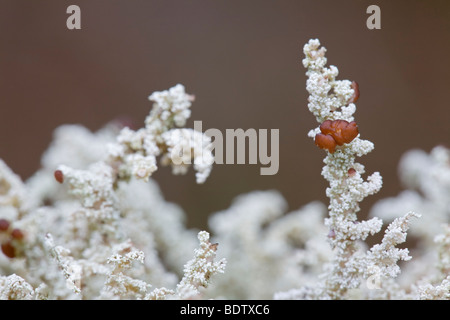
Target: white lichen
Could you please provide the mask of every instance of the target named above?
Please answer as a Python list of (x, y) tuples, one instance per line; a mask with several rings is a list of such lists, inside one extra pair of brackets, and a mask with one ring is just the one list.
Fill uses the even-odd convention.
[(185, 173), (194, 160), (194, 168), (197, 172), (197, 183), (204, 183), (212, 168), (213, 160), (209, 137), (200, 132), (196, 132), (191, 129), (177, 128), (184, 126), (191, 113), (190, 107), (194, 97), (186, 93), (183, 85), (179, 84), (167, 90), (160, 92), (154, 92), (148, 99), (153, 102), (153, 107), (145, 122), (145, 127), (135, 131), (127, 127), (122, 129), (115, 144), (108, 145), (110, 165), (117, 168), (119, 178), (125, 179), (131, 176), (147, 181), (153, 172), (157, 170), (156, 157), (161, 156), (162, 164), (172, 164), (174, 173)]
[(293, 287), (314, 283), (321, 272), (322, 264), (328, 261), (332, 251), (326, 241), (327, 230), (323, 224), (323, 220), (326, 212), (326, 206), (319, 202), (313, 202), (291, 212), (287, 212), (287, 202), (278, 191), (270, 191), (256, 191), (237, 197), (228, 209), (216, 213), (209, 219), (209, 224), (214, 235), (214, 239), (220, 243), (220, 256), (227, 258), (227, 268), (225, 274), (215, 280), (208, 291), (212, 298), (218, 296), (234, 299), (272, 299), (274, 292), (287, 290)]
[[(189, 146), (193, 150), (192, 157), (180, 164), (187, 167), (192, 159), (197, 175), (197, 181), (202, 184), (210, 174), (212, 163), (201, 160), (212, 158), (208, 137), (199, 132), (177, 127), (184, 125), (190, 114), (190, 108), (193, 96), (186, 94), (181, 84), (167, 91), (157, 92), (150, 96), (153, 108), (146, 120), (144, 128), (134, 131), (115, 122), (94, 133), (78, 125), (63, 125), (55, 131), (54, 140), (43, 156), (41, 169), (25, 183), (7, 167), (4, 162), (0, 160), (0, 218), (12, 226), (7, 231), (0, 230), (0, 240), (4, 254), (0, 254), (0, 271), (10, 277), (2, 277), (0, 288), (3, 297), (13, 299), (146, 299), (181, 298), (188, 294), (176, 294), (177, 283), (182, 279), (186, 286), (194, 271), (183, 274), (182, 266), (188, 260), (195, 245), (195, 232), (184, 227), (184, 214), (180, 208), (165, 201), (151, 176), (157, 168), (156, 156), (166, 157), (172, 148), (179, 144), (194, 143)], [(209, 258), (205, 260), (196, 259), (195, 268), (209, 270), (204, 276), (209, 277), (216, 271), (223, 271), (224, 261), (218, 266)], [(175, 140), (181, 134), (189, 139)], [(207, 286), (205, 281), (193, 285)], [(202, 245), (207, 240), (202, 232)], [(14, 272), (24, 278), (12, 276)]]
[(8, 276), (0, 276), (0, 300), (33, 300), (35, 297), (35, 292), (32, 286), (28, 283), (21, 277), (15, 274)]
[[(408, 214), (399, 220), (394, 221), (389, 227), (380, 245), (375, 245), (367, 252), (359, 243), (382, 229), (382, 220), (376, 217), (366, 221), (359, 221), (357, 214), (360, 210), (359, 203), (368, 196), (378, 192), (382, 186), (382, 177), (377, 171), (363, 180), (364, 166), (356, 161), (356, 157), (361, 157), (374, 149), (373, 142), (361, 139), (359, 135), (348, 143), (344, 144), (332, 152), (326, 150), (322, 174), (329, 183), (326, 194), (330, 201), (328, 218), (324, 219), (329, 231), (328, 236), (329, 242), (334, 251), (334, 255), (330, 262), (325, 265), (322, 280), (315, 287), (307, 286), (290, 292), (292, 298), (327, 299), (344, 299), (350, 296), (352, 290), (360, 287), (362, 277), (367, 279), (376, 270), (379, 276), (394, 278), (399, 274), (398, 260), (410, 260), (406, 249), (396, 249), (395, 245), (404, 242), (409, 219), (416, 214)], [(353, 113), (357, 110), (355, 104), (349, 101), (355, 91), (351, 81), (345, 80), (341, 81), (337, 80), (338, 70), (336, 66), (326, 67), (325, 48), (320, 47), (320, 42), (316, 39), (308, 41), (303, 50), (304, 54), (303, 65), (308, 70), (306, 74), (308, 78), (306, 87), (309, 94), (308, 107), (320, 124), (327, 120), (344, 120), (349, 122), (354, 121)], [(313, 139), (320, 131), (318, 127), (307, 133)], [(278, 298), (287, 298), (290, 294), (277, 294)]]
[[(170, 165), (174, 174), (185, 174), (192, 165), (199, 183), (204, 183), (211, 171), (213, 160), (211, 139), (199, 132), (185, 127), (194, 97), (186, 93), (181, 84), (167, 90), (148, 96), (153, 105), (143, 128), (135, 130), (113, 122), (94, 133), (79, 125), (63, 125), (55, 130), (54, 138), (42, 159), (42, 168), (25, 182), (0, 160), (0, 259), (0, 299), (215, 299), (450, 299), (450, 151), (441, 145), (428, 153), (417, 150), (409, 151), (400, 162), (400, 177), (407, 189), (398, 196), (382, 200), (375, 205), (368, 220), (362, 220), (359, 213), (361, 200), (381, 190), (382, 178), (378, 171), (366, 177), (364, 166), (356, 159), (373, 151), (375, 145), (358, 134), (354, 138), (326, 153), (322, 174), (329, 184), (325, 193), (329, 200), (328, 206), (316, 201), (288, 213), (285, 199), (276, 191), (255, 191), (237, 197), (228, 208), (212, 214), (209, 219), (211, 233), (185, 228), (185, 213), (180, 207), (165, 200), (152, 176), (160, 164)], [(310, 40), (304, 47), (304, 65), (307, 69), (308, 107), (320, 124), (327, 120), (355, 121), (357, 87), (350, 80), (337, 80), (338, 70), (335, 66), (327, 67), (326, 50), (318, 40)], [(380, 242), (369, 247), (367, 239), (383, 230), (381, 217), (390, 221)], [(413, 249), (397, 247), (408, 239), (413, 234), (416, 245)], [(313, 139), (323, 131), (318, 126), (309, 131), (308, 136)], [(413, 212), (421, 212), (420, 224), (413, 221), (420, 215)]]
[(200, 242), (200, 248), (195, 250), (195, 257), (186, 264), (184, 268), (184, 275), (181, 281), (177, 286), (176, 293), (181, 299), (189, 299), (198, 298), (201, 294), (200, 289), (201, 287), (206, 288), (208, 285), (212, 276), (219, 273), (224, 273), (226, 264), (226, 260), (222, 259), (218, 261), (215, 261), (218, 244), (216, 243), (212, 244), (209, 240), (210, 236), (208, 232), (204, 231), (198, 233), (198, 238)]

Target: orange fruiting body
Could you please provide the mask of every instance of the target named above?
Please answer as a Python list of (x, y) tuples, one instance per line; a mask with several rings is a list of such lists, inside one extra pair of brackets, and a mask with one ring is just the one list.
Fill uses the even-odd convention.
[(356, 170), (354, 168), (350, 168), (348, 171), (348, 175), (351, 177), (352, 177), (356, 174)]
[(320, 129), (321, 133), (317, 134), (315, 138), (315, 144), (319, 147), (327, 150), (331, 153), (335, 152), (336, 145), (341, 146), (345, 143), (350, 143), (359, 133), (357, 124), (353, 121), (349, 123), (348, 121), (344, 120), (326, 120), (320, 125)]
[(64, 181), (64, 176), (62, 171), (61, 170), (57, 170), (54, 172), (54, 176), (57, 182), (58, 181), (59, 183), (63, 183)]
[(320, 133), (315, 136), (315, 144), (322, 149), (327, 149), (330, 153), (334, 153), (335, 151), (336, 143), (332, 136), (330, 135)]
[(8, 220), (4, 219), (0, 219), (0, 231), (6, 231), (8, 230), (10, 226), (10, 222)]
[(2, 243), (1, 245), (1, 249), (3, 253), (3, 254), (9, 258), (14, 258), (15, 256), (15, 249), (13, 245), (8, 241), (9, 242)]
[(14, 229), (13, 229), (11, 233), (11, 237), (14, 239), (21, 240), (24, 238), (24, 234), (20, 229), (16, 228)]

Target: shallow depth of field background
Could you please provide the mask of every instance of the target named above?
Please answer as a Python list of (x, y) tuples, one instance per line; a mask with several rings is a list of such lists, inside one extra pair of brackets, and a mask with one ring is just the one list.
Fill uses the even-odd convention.
[[(450, 1), (294, 1), (238, 0), (202, 1), (104, 0), (44, 1), (0, 0), (0, 157), (25, 180), (39, 168), (41, 155), (50, 143), (54, 128), (65, 123), (79, 123), (95, 131), (112, 119), (127, 117), (139, 128), (152, 106), (147, 95), (181, 83), (196, 97), (188, 127), (193, 127), (193, 120), (203, 120), (203, 129), (280, 129), (280, 170), (275, 176), (259, 176), (260, 165), (216, 165), (205, 185), (196, 185), (192, 171), (186, 176), (172, 176), (169, 168), (161, 167), (154, 175), (167, 199), (179, 204), (188, 213), (188, 227), (205, 228), (208, 214), (227, 208), (235, 196), (254, 190), (277, 189), (284, 195), (291, 211), (313, 200), (327, 201), (325, 194), (326, 183), (320, 174), (325, 153), (317, 148), (306, 133), (317, 124), (307, 108), (306, 75), (301, 63), (303, 45), (311, 38), (319, 38), (328, 51), (328, 62), (339, 67), (339, 79), (355, 80), (360, 84), (361, 96), (357, 104), (356, 118), (362, 137), (375, 143), (375, 151), (361, 159), (368, 172), (381, 171), (385, 186), (377, 195), (367, 198), (362, 205), (364, 215), (377, 199), (396, 195), (401, 189), (397, 174), (397, 164), (402, 154), (412, 148), (430, 149), (439, 143), (449, 146), (450, 38)], [(81, 30), (68, 30), (66, 9), (71, 3), (81, 6)], [(368, 30), (366, 9), (372, 3), (381, 7), (381, 30)]]

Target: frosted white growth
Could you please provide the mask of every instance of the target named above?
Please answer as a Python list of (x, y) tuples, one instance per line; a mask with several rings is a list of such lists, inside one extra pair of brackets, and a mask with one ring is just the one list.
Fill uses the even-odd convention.
[(443, 228), (443, 233), (439, 234), (435, 237), (434, 241), (438, 246), (438, 260), (437, 267), (443, 277), (445, 277), (450, 274), (450, 224), (446, 224)]
[[(121, 129), (115, 142), (109, 142), (106, 147), (101, 148), (107, 154), (97, 155), (101, 160), (87, 166), (84, 162), (80, 169), (74, 169), (64, 164), (60, 164), (56, 169), (62, 174), (61, 179), (64, 184), (69, 186), (69, 191), (78, 198), (85, 209), (85, 214), (100, 221), (105, 220), (114, 221), (108, 231), (118, 227), (117, 221), (120, 215), (116, 189), (119, 181), (128, 181), (133, 178), (147, 182), (151, 176), (157, 169), (157, 156), (162, 155), (163, 163), (171, 162), (174, 173), (185, 173), (193, 160), (197, 183), (204, 183), (211, 171), (213, 162), (213, 156), (211, 150), (210, 138), (202, 133), (187, 129), (173, 128), (184, 124), (190, 113), (190, 108), (193, 97), (185, 93), (184, 87), (180, 84), (166, 91), (153, 93), (150, 98), (154, 103), (151, 111), (145, 122), (145, 127), (135, 131), (127, 127)], [(60, 154), (60, 146), (63, 151), (73, 144), (63, 145), (68, 138), (68, 134), (78, 131), (82, 133), (80, 141), (86, 142), (88, 134), (83, 130), (72, 127), (66, 127), (59, 130), (57, 134), (58, 138), (53, 147), (46, 157), (46, 163), (53, 165), (56, 159), (64, 159)], [(177, 158), (179, 149), (185, 152), (189, 157)], [(79, 143), (74, 146), (75, 151), (79, 149)], [(93, 141), (101, 141), (99, 137)]]
[[(354, 140), (337, 147), (333, 154), (326, 151), (322, 173), (329, 185), (325, 193), (329, 199), (328, 211), (323, 203), (313, 202), (289, 213), (285, 199), (277, 191), (257, 191), (237, 197), (229, 208), (211, 215), (209, 222), (214, 241), (208, 233), (186, 228), (182, 208), (164, 200), (157, 185), (151, 178), (160, 162), (171, 166), (174, 173), (185, 173), (193, 165), (198, 183), (204, 182), (211, 170), (212, 159), (210, 139), (191, 129), (182, 128), (189, 117), (193, 96), (186, 93), (182, 84), (172, 88), (151, 95), (152, 108), (142, 128), (135, 130), (111, 124), (94, 133), (78, 125), (66, 125), (56, 129), (53, 142), (43, 156), (41, 168), (25, 183), (0, 159), (0, 299), (206, 299), (210, 298), (237, 299), (413, 299), (450, 299), (450, 228), (449, 224), (450, 192), (450, 151), (443, 147), (436, 147), (429, 153), (417, 150), (407, 153), (401, 160), (399, 169), (402, 182), (408, 189), (396, 197), (382, 201), (376, 205), (369, 220), (361, 220), (359, 203), (382, 187), (382, 178), (378, 172), (366, 175), (363, 165), (355, 160), (375, 149), (373, 143), (362, 139), (364, 127)], [(337, 80), (338, 70), (335, 66), (326, 67), (326, 51), (317, 40), (311, 40), (304, 48), (307, 73), (308, 107), (319, 124), (328, 119), (353, 121), (356, 110), (354, 85), (348, 80)], [(370, 247), (364, 241), (382, 229), (381, 217), (391, 220), (381, 241)], [(416, 246), (412, 249), (398, 248), (406, 239), (413, 232)], [(320, 131), (319, 125), (309, 131), (308, 136), (313, 139)], [(415, 211), (423, 214), (420, 223), (414, 223)], [(398, 264), (400, 260), (411, 261), (402, 265), (401, 272)]]
[(89, 167), (89, 170), (79, 170), (73, 169), (64, 165), (59, 166), (58, 168), (62, 173), (65, 181), (69, 186), (70, 192), (81, 200), (84, 207), (99, 210), (103, 209), (114, 204), (114, 200), (115, 194), (112, 186), (113, 182), (113, 175), (111, 167), (102, 162), (98, 162)]
[(0, 204), (1, 208), (6, 207), (10, 207), (19, 208), (24, 203), (26, 191), (22, 182), (19, 176), (13, 173), (11, 169), (0, 158)]
[(303, 51), (305, 55), (303, 62), (304, 67), (308, 69), (307, 74), (308, 78), (306, 88), (310, 95), (308, 99), (308, 108), (316, 117), (318, 122), (321, 123), (325, 120), (329, 119), (331, 120), (340, 119), (348, 121), (353, 121), (353, 114), (356, 109), (354, 104), (347, 104), (354, 91), (351, 87), (351, 81), (347, 80), (335, 80), (338, 74), (338, 70), (336, 66), (325, 67), (327, 60), (325, 56), (326, 50), (324, 47), (320, 47), (320, 43), (318, 39), (312, 39), (304, 46)]
[(443, 280), (441, 284), (434, 286), (431, 284), (426, 284), (419, 287), (419, 298), (423, 300), (449, 300), (450, 298), (450, 276), (449, 276)]
[(88, 129), (80, 125), (62, 125), (54, 130), (52, 143), (42, 156), (41, 164), (45, 167), (54, 170), (61, 164), (77, 169), (85, 169), (94, 162), (99, 160), (103, 160), (107, 154), (108, 143), (113, 142), (116, 138), (118, 131), (118, 125), (111, 123), (106, 126), (94, 134)]
[(177, 286), (176, 293), (183, 299), (190, 299), (198, 297), (202, 293), (198, 290), (202, 287), (207, 287), (212, 276), (218, 273), (224, 273), (226, 262), (225, 258), (215, 262), (217, 248), (218, 244), (213, 244), (209, 242), (210, 234), (205, 231), (198, 232), (198, 238), (200, 242), (200, 248), (195, 250), (195, 257), (186, 264), (184, 268), (184, 275), (181, 281)]
[(373, 216), (378, 216), (388, 220), (393, 220), (396, 216), (396, 212), (414, 210), (422, 214), (421, 223), (415, 224), (411, 227), (411, 233), (421, 237), (431, 246), (436, 235), (442, 232), (442, 225), (449, 224), (450, 218), (450, 150), (442, 146), (437, 146), (432, 149), (430, 153), (420, 150), (410, 150), (403, 155), (400, 161), (398, 170), (402, 182), (406, 189), (396, 196), (380, 200), (373, 207), (370, 214)]
[[(160, 269), (164, 269), (163, 266), (156, 267), (155, 262), (162, 258), (165, 266), (173, 270), (180, 269), (191, 257), (191, 253), (197, 245), (196, 231), (187, 229), (184, 224), (185, 214), (179, 206), (165, 201), (156, 182), (152, 180), (146, 183), (139, 180), (132, 180), (129, 182), (121, 182), (118, 187), (117, 194), (120, 199), (119, 209), (124, 219), (121, 224), (124, 232), (129, 235), (133, 235), (132, 239), (134, 244), (140, 248), (146, 248), (145, 253), (146, 256), (145, 263), (151, 265), (153, 272), (157, 274), (156, 270)], [(163, 282), (166, 286), (168, 283), (175, 284), (178, 280), (173, 278), (172, 274), (172, 280)], [(155, 263), (151, 263), (154, 257)], [(157, 248), (157, 253), (153, 247)], [(159, 275), (160, 279), (164, 275)]]
[(227, 268), (225, 274), (217, 277), (208, 290), (210, 297), (222, 296), (226, 298), (239, 299), (271, 299), (275, 291), (287, 290), (293, 287), (315, 282), (324, 262), (328, 261), (331, 254), (331, 250), (326, 240), (327, 231), (323, 224), (323, 219), (327, 209), (322, 203), (316, 202), (311, 203), (295, 211), (286, 213), (287, 207), (286, 201), (281, 194), (275, 191), (254, 191), (248, 194), (238, 196), (228, 209), (216, 213), (209, 219), (209, 224), (215, 236), (215, 240), (220, 243), (220, 255), (227, 258)]
[(207, 136), (200, 132), (195, 131), (191, 129), (176, 129), (165, 132), (161, 137), (168, 148), (168, 152), (163, 159), (164, 164), (172, 166), (172, 172), (175, 174), (183, 174), (187, 172), (189, 166), (193, 161), (196, 172), (196, 177), (197, 183), (204, 183), (206, 179), (209, 175), (214, 161), (214, 157), (212, 153), (212, 146), (210, 137)]
[(140, 154), (131, 154), (126, 156), (125, 161), (129, 168), (130, 174), (136, 177), (145, 181), (148, 181), (153, 172), (157, 170), (156, 162), (156, 158), (153, 156), (143, 156)]
[[(329, 184), (325, 194), (330, 198), (329, 215), (325, 220), (325, 224), (329, 227), (328, 239), (334, 251), (334, 258), (325, 267), (323, 281), (314, 287), (306, 286), (300, 289), (278, 294), (278, 297), (286, 298), (290, 295), (294, 298), (342, 299), (348, 295), (350, 289), (358, 288), (361, 284), (360, 277), (379, 269), (380, 275), (392, 278), (396, 277), (400, 271), (396, 261), (410, 259), (407, 249), (396, 249), (394, 245), (404, 242), (406, 237), (406, 229), (409, 219), (416, 214), (408, 214), (404, 217), (394, 221), (389, 227), (381, 244), (376, 245), (366, 252), (362, 251), (358, 241), (363, 240), (381, 230), (382, 222), (378, 217), (367, 221), (359, 221), (357, 214), (360, 210), (359, 203), (366, 197), (378, 192), (382, 186), (382, 177), (377, 171), (363, 180), (364, 169), (363, 165), (355, 161), (356, 157), (360, 157), (372, 151), (374, 147), (372, 142), (360, 139), (359, 134), (354, 140), (341, 146), (333, 153), (326, 151), (325, 164), (322, 174)], [(302, 64), (307, 68), (307, 91), (309, 92), (308, 107), (320, 125), (324, 120), (339, 120), (354, 121), (355, 103), (348, 103), (354, 92), (349, 80), (337, 81), (338, 69), (334, 66), (326, 67), (325, 49), (320, 46), (320, 41), (316, 39), (308, 41), (303, 50), (305, 57)], [(316, 127), (307, 134), (312, 138), (321, 131)]]
[(53, 238), (49, 233), (45, 237), (44, 244), (46, 248), (50, 254), (55, 260), (62, 273), (67, 281), (67, 285), (69, 289), (73, 290), (76, 294), (80, 294), (81, 290), (81, 280), (82, 268), (70, 255), (70, 250), (67, 249), (61, 246), (55, 246)]
[(162, 288), (157, 288), (153, 290), (153, 291), (146, 295), (144, 299), (147, 300), (165, 300), (169, 297), (167, 296), (171, 296), (175, 295), (175, 291), (173, 290), (168, 289), (164, 287)]
[(113, 253), (107, 260), (108, 265), (112, 266), (109, 272), (101, 294), (101, 298), (108, 299), (116, 297), (123, 298), (134, 298), (141, 299), (145, 297), (151, 285), (139, 279), (134, 278), (126, 274), (126, 271), (132, 268), (134, 262), (142, 264), (144, 263), (144, 252), (133, 247), (131, 241), (127, 241), (116, 245), (112, 249)]
[(146, 121), (147, 127), (151, 127), (158, 131), (162, 130), (160, 126), (170, 126), (170, 122), (174, 122), (176, 126), (180, 127), (184, 126), (191, 113), (190, 108), (191, 104), (195, 97), (186, 93), (183, 85), (178, 84), (166, 91), (159, 92), (155, 92), (148, 97), (150, 101), (154, 102), (152, 111)]
[[(381, 227), (381, 221), (377, 220), (363, 223), (355, 224), (357, 218), (356, 214), (359, 210), (359, 203), (366, 197), (379, 191), (382, 185), (382, 179), (378, 171), (371, 175), (364, 181), (362, 177), (364, 173), (364, 166), (355, 161), (356, 156), (363, 156), (372, 150), (374, 146), (370, 141), (362, 140), (358, 136), (354, 140), (338, 149), (333, 153), (328, 152), (324, 160), (325, 166), (321, 172), (330, 185), (325, 192), (330, 199), (330, 216), (327, 220), (327, 224), (335, 235), (331, 240), (333, 247), (347, 248), (354, 240), (367, 238), (367, 234), (378, 232)], [(307, 90), (310, 94), (308, 107), (315, 116), (319, 124), (326, 120), (340, 120), (353, 121), (354, 104), (348, 109), (348, 101), (353, 93), (350, 81), (339, 81), (335, 79), (338, 74), (337, 68), (333, 66), (326, 68), (325, 64), (326, 60), (324, 55), (326, 50), (320, 47), (320, 43), (317, 39), (308, 41), (304, 48), (305, 58), (302, 63), (308, 68)], [(318, 133), (318, 128), (313, 131)], [(350, 175), (349, 170), (354, 171)], [(341, 112), (344, 107), (345, 112)]]
[(446, 224), (444, 227), (444, 232), (435, 237), (435, 242), (438, 247), (438, 259), (436, 263), (436, 267), (439, 273), (432, 278), (428, 277), (429, 278), (421, 281), (418, 287), (418, 294), (420, 299), (433, 300), (450, 300), (450, 224)]
[(118, 168), (119, 176), (125, 179), (131, 176), (147, 181), (153, 172), (157, 170), (156, 157), (162, 155), (161, 161), (163, 165), (171, 164), (174, 174), (185, 174), (193, 161), (196, 172), (197, 183), (203, 183), (211, 172), (213, 160), (210, 143), (210, 138), (202, 133), (196, 132), (191, 129), (180, 129), (175, 127), (183, 126), (190, 115), (190, 107), (194, 97), (185, 92), (184, 86), (179, 84), (169, 90), (153, 93), (149, 98), (153, 102), (153, 107), (145, 122), (145, 127), (135, 131), (128, 128), (123, 128), (118, 136), (116, 144), (111, 144), (108, 149), (111, 165)]
[(394, 278), (398, 276), (400, 272), (400, 267), (396, 264), (400, 260), (407, 261), (411, 259), (408, 248), (402, 249), (395, 248), (397, 245), (406, 242), (407, 231), (411, 222), (411, 219), (421, 217), (418, 214), (411, 212), (404, 216), (396, 219), (387, 227), (385, 234), (380, 244), (376, 244), (371, 248), (362, 262), (366, 266), (361, 266), (359, 267), (366, 271), (364, 275), (365, 277), (372, 276), (371, 271), (376, 270), (376, 276), (382, 278)]
[(0, 300), (31, 300), (35, 298), (35, 292), (32, 286), (21, 277), (15, 274), (8, 276), (0, 276)]
[[(184, 213), (180, 208), (164, 201), (156, 184), (149, 179), (158, 168), (157, 157), (164, 159), (176, 148), (189, 146), (192, 158), (186, 159), (185, 170), (191, 163), (197, 172), (197, 181), (202, 184), (209, 175), (212, 167), (210, 144), (210, 138), (199, 132), (177, 127), (184, 125), (189, 116), (193, 96), (186, 94), (182, 85), (178, 85), (168, 90), (150, 95), (153, 106), (143, 128), (135, 130), (112, 123), (94, 134), (79, 125), (64, 125), (55, 131), (54, 140), (43, 156), (42, 168), (25, 184), (0, 160), (0, 219), (6, 219), (11, 225), (10, 231), (0, 232), (0, 243), (16, 255), (12, 259), (0, 252), (0, 270), (10, 275), (12, 270), (24, 277), (22, 296), (11, 287), (13, 277), (1, 279), (0, 291), (12, 298), (33, 297), (39, 299), (158, 299), (181, 296), (175, 293), (175, 288), (182, 275), (182, 266), (188, 260), (195, 245), (195, 234), (183, 225)], [(200, 270), (205, 270), (205, 279), (215, 272), (223, 271), (224, 264), (217, 265), (206, 259), (204, 268), (199, 260), (190, 270), (190, 275), (200, 276)], [(12, 228), (19, 228), (25, 235), (22, 240), (11, 239)], [(187, 273), (183, 285), (192, 280)], [(201, 282), (192, 282), (195, 286), (206, 284)], [(203, 245), (207, 239), (203, 236), (201, 240)], [(30, 283), (31, 289), (27, 289), (26, 283)]]

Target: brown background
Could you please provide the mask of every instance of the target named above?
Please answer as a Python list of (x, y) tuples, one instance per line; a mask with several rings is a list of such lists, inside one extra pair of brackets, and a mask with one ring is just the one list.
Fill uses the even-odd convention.
[[(362, 137), (374, 141), (376, 149), (361, 160), (369, 172), (380, 171), (384, 179), (384, 187), (380, 193), (365, 200), (363, 207), (365, 213), (377, 198), (396, 195), (401, 189), (397, 174), (397, 163), (404, 151), (417, 147), (428, 151), (435, 145), (449, 143), (450, 39), (450, 1), (267, 1), (263, 0), (191, 1), (110, 0), (40, 1), (0, 0), (0, 155), (12, 169), (26, 179), (39, 167), (40, 156), (50, 142), (54, 128), (64, 123), (80, 123), (94, 131), (115, 117), (128, 116), (140, 127), (151, 106), (147, 99), (149, 93), (181, 83), (197, 97), (188, 126), (192, 128), (193, 120), (203, 120), (203, 129), (280, 128), (280, 170), (276, 176), (259, 176), (259, 165), (216, 165), (205, 185), (196, 185), (192, 172), (186, 176), (171, 176), (169, 168), (160, 168), (154, 175), (167, 199), (181, 205), (188, 214), (189, 227), (204, 228), (207, 214), (226, 208), (236, 195), (258, 189), (277, 189), (285, 196), (292, 211), (312, 200), (326, 201), (325, 190), (326, 184), (320, 174), (324, 155), (305, 134), (317, 124), (307, 109), (306, 77), (301, 62), (303, 45), (311, 38), (319, 38), (328, 51), (328, 62), (339, 67), (340, 78), (359, 81), (361, 93), (356, 116)], [(82, 30), (69, 31), (66, 27), (66, 7), (74, 3), (81, 7)], [(368, 30), (366, 9), (372, 3), (381, 7), (381, 30)]]

